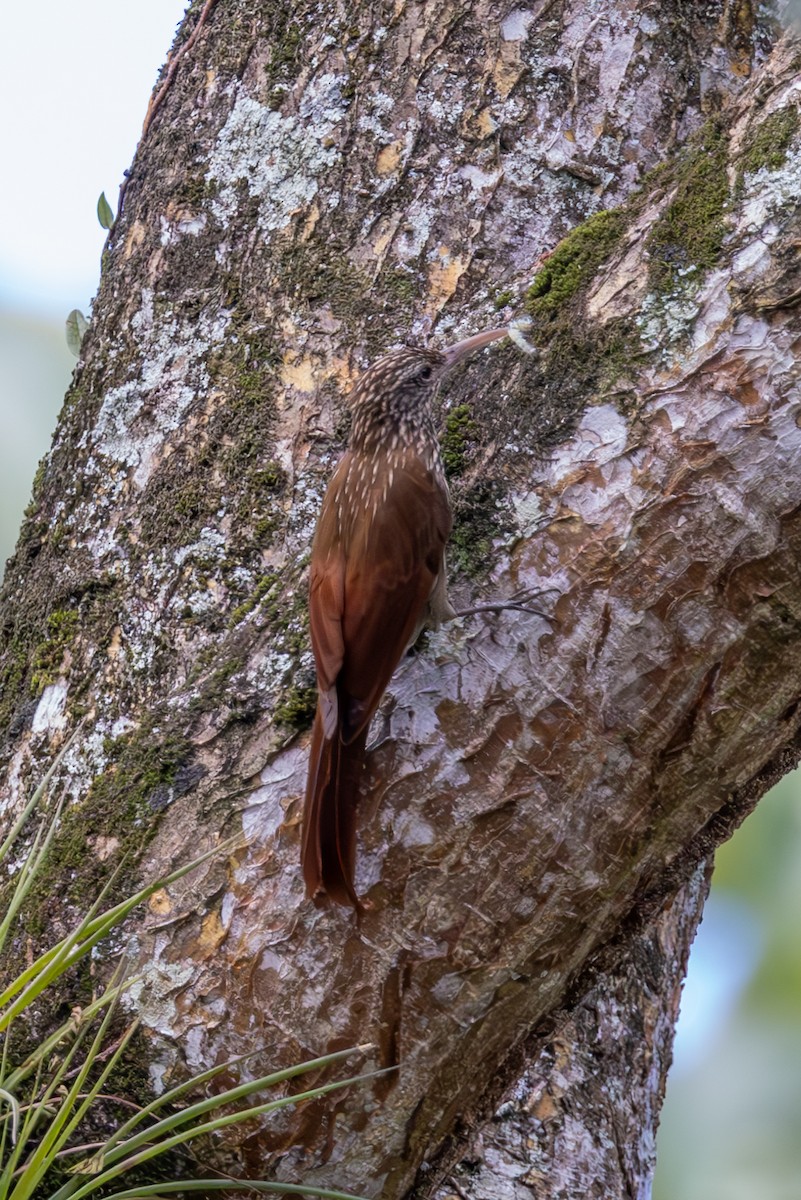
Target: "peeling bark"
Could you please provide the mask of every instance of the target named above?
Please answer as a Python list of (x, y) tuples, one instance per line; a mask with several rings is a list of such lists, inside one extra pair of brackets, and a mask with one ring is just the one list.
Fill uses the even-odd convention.
[[(319, 10), (235, 0), (215, 5), (176, 71), (140, 146), (108, 247), (90, 331), (2, 593), (3, 809), (10, 812), (81, 714), (87, 733), (66, 766), (73, 801), (55, 845), (48, 884), (78, 908), (126, 852), (150, 878), (221, 834), (244, 830), (242, 851), (164, 896), (136, 928), (144, 978), (134, 997), (148, 1031), (153, 1080), (261, 1046), (253, 1072), (370, 1038), (395, 1074), (256, 1133), (229, 1131), (228, 1156), (249, 1171), (388, 1197), (449, 1194), (446, 1174), (471, 1196), (646, 1196), (681, 975), (702, 903), (707, 859), (774, 777), (798, 761), (801, 492), (798, 372), (799, 44), (743, 4), (544, 0), (510, 12), (492, 2)], [(323, 487), (345, 439), (348, 386), (368, 361), (403, 337), (451, 340), (529, 305), (543, 352), (534, 364), (504, 346), (460, 374), (441, 398), (457, 519), (452, 548), (457, 599), (534, 595), (549, 619), (513, 611), (471, 618), (435, 634), (398, 671), (378, 717), (362, 807), (358, 887), (375, 906), (358, 929), (345, 911), (316, 912), (305, 901), (296, 864), (312, 669), (305, 620), (305, 559)], [(457, 1163), (474, 1129), (504, 1102), (483, 1143), (492, 1149), (468, 1182)], [(196, 4), (177, 40), (192, 37)], [(542, 262), (575, 225), (573, 240)]]

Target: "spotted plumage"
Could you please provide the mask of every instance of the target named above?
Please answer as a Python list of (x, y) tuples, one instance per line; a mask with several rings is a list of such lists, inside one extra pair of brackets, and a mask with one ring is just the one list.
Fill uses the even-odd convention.
[(328, 899), (363, 910), (354, 886), (356, 808), (369, 724), (402, 654), (426, 624), (434, 626), (454, 615), (447, 598), (444, 551), (453, 521), (430, 403), (443, 374), (470, 352), (507, 333), (502, 329), (479, 334), (442, 352), (407, 348), (390, 353), (367, 370), (351, 394), (353, 417), (349, 446), (327, 488), (312, 548), (310, 582), (310, 622), (318, 685), (318, 706), (313, 728), (302, 837), (302, 864), (308, 895), (320, 904)]

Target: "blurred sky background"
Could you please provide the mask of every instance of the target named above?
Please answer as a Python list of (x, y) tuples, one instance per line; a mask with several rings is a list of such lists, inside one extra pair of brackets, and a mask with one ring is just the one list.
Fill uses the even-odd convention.
[[(4, 12), (0, 64), (0, 156), (4, 181), (0, 193), (0, 505), (0, 570), (13, 546), (37, 462), (47, 450), (74, 361), (65, 344), (64, 319), (73, 307), (89, 315), (105, 233), (96, 220), (96, 199), (103, 190), (116, 213), (118, 188), (136, 145), (150, 92), (184, 9), (184, 0), (140, 0), (135, 4), (93, 0), (42, 0), (36, 5), (7, 4)], [(801, 1200), (801, 780), (798, 771), (775, 788), (718, 856), (713, 890), (693, 952), (660, 1134), (655, 1200)]]

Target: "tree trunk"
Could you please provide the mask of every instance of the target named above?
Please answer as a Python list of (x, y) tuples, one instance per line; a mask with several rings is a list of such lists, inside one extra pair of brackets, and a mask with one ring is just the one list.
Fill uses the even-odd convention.
[[(50, 859), (48, 889), (79, 909), (120, 861), (152, 878), (222, 835), (244, 831), (243, 849), (158, 898), (135, 927), (142, 980), (135, 990), (154, 1082), (254, 1048), (253, 1073), (368, 1039), (393, 1073), (259, 1130), (228, 1131), (227, 1166), (384, 1197), (646, 1196), (683, 969), (705, 894), (710, 854), (799, 756), (801, 441), (797, 375), (799, 194), (798, 43), (748, 2), (541, 0), (511, 11), (496, 2), (314, 7), (222, 0), (189, 11), (111, 230), (90, 331), (2, 591), (1, 714), (5, 808), (12, 810), (81, 716), (85, 726), (63, 769), (73, 799)], [(314, 676), (306, 626), (305, 567), (321, 493), (346, 437), (348, 389), (366, 364), (403, 338), (446, 342), (522, 312), (531, 311), (539, 358), (498, 346), (460, 372), (441, 399), (444, 443), (456, 514), (450, 561), (457, 601), (529, 597), (532, 609), (471, 616), (435, 634), (398, 670), (375, 725), (360, 818), (358, 888), (374, 905), (359, 928), (347, 910), (316, 911), (304, 898), (296, 858)]]

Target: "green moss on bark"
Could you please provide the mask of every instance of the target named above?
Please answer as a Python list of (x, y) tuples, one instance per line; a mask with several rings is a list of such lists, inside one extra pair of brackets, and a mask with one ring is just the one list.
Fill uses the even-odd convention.
[(13, 714), (23, 699), (25, 679), (28, 673), (28, 655), (25, 643), (16, 639), (8, 646), (0, 659), (0, 728), (7, 731)]
[(652, 178), (669, 186), (675, 193), (650, 232), (647, 243), (649, 258), (649, 281), (656, 292), (670, 291), (680, 279), (690, 271), (704, 272), (715, 266), (719, 259), (725, 233), (725, 214), (729, 201), (728, 166), (728, 140), (720, 122), (716, 119), (709, 121), (689, 143), (686, 149), (668, 169)]
[(450, 479), (458, 478), (464, 472), (469, 444), (475, 439), (478, 433), (478, 427), (472, 416), (470, 407), (463, 403), (451, 410), (447, 415), (444, 429), (440, 441), (441, 455), (446, 476)]
[(281, 581), (279, 576), (274, 573), (267, 573), (260, 578), (250, 595), (239, 605), (231, 613), (229, 624), (231, 628), (239, 624), (279, 587)]
[(493, 559), (493, 543), (508, 536), (514, 527), (503, 488), (498, 481), (481, 479), (468, 488), (457, 488), (452, 495), (454, 522), (449, 544), (450, 556), (456, 568), (471, 578), (478, 578), (486, 574)]
[[(88, 911), (106, 880), (115, 871), (113, 887), (107, 898), (109, 905), (133, 884), (135, 868), (144, 849), (154, 835), (161, 815), (175, 796), (182, 794), (197, 782), (200, 773), (188, 763), (189, 743), (179, 732), (159, 730), (148, 720), (136, 730), (104, 745), (109, 758), (107, 767), (92, 783), (85, 798), (70, 805), (65, 811), (46, 860), (29, 896), (27, 931), (34, 936), (48, 925), (49, 899), (57, 893), (62, 904), (73, 904), (80, 913)], [(105, 839), (106, 850), (99, 854), (97, 839)]]
[(31, 690), (36, 697), (59, 676), (65, 652), (73, 640), (77, 629), (78, 621), (78, 611), (66, 609), (57, 609), (48, 616), (46, 625), (47, 637), (34, 651), (31, 662)]
[(524, 363), (520, 369), (519, 404), (537, 405), (540, 419), (538, 441), (546, 445), (565, 436), (584, 407), (600, 393), (606, 393), (627, 376), (641, 348), (633, 320), (619, 317), (603, 322), (586, 316), (586, 301), (594, 283), (622, 243), (633, 210), (626, 205), (622, 209), (598, 212), (571, 232), (555, 249), (529, 288), (526, 307), (533, 319), (532, 339), (541, 355)]
[(592, 215), (573, 230), (560, 242), (536, 276), (528, 294), (528, 310), (534, 317), (549, 318), (554, 316), (593, 280), (601, 265), (607, 260), (620, 241), (625, 229), (626, 221), (622, 210), (605, 210)]
[(749, 130), (739, 167), (739, 177), (766, 168), (771, 171), (778, 170), (784, 163), (789, 148), (799, 128), (799, 110), (794, 107), (787, 107), (771, 114), (759, 124)]
[(316, 683), (312, 680), (306, 682), (302, 681), (290, 687), (284, 699), (276, 708), (274, 712), (275, 720), (295, 731), (300, 731), (310, 726), (313, 720), (316, 708), (317, 698), (317, 690)]

